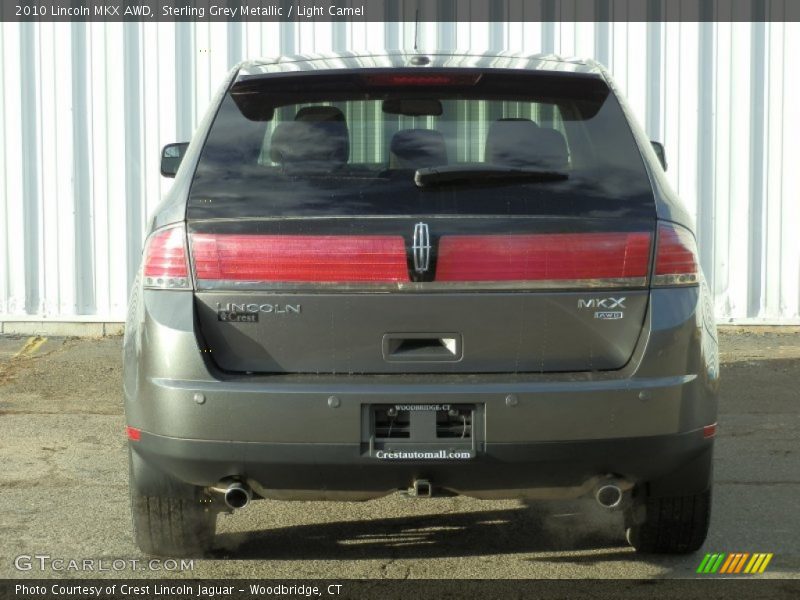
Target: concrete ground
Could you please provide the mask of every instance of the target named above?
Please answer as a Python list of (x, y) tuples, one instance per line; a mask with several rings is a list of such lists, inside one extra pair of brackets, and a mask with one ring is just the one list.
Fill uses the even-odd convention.
[[(776, 329), (769, 331), (743, 330), (722, 334), (722, 395), (712, 527), (705, 548), (698, 554), (681, 557), (639, 557), (623, 543), (619, 515), (599, 512), (591, 503), (523, 504), (455, 498), (409, 500), (398, 495), (364, 503), (296, 502), (259, 501), (234, 516), (219, 517), (219, 548), (211, 559), (194, 560), (193, 569), (164, 572), (175, 565), (148, 565), (132, 541), (127, 489), (127, 469), (120, 378), (121, 337), (91, 339), (0, 336), (0, 577), (114, 576), (118, 577), (397, 578), (480, 578), (691, 577), (705, 552), (771, 552), (775, 555), (763, 577), (800, 577), (800, 445), (800, 387), (800, 333)], [(52, 559), (92, 560), (109, 571), (73, 571), (68, 563), (51, 563)]]

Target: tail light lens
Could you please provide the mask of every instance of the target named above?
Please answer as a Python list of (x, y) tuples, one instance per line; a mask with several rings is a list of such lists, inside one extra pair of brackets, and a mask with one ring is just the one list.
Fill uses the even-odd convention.
[(658, 228), (655, 270), (652, 282), (652, 286), (676, 286), (697, 284), (699, 280), (699, 273), (696, 244), (693, 234), (688, 230), (680, 226), (670, 223), (661, 223)]
[(185, 227), (181, 224), (156, 231), (148, 239), (145, 246), (143, 271), (144, 281), (144, 287), (156, 289), (186, 289), (190, 287), (188, 264), (187, 260)]
[(197, 280), (215, 280), (269, 282), (302, 282), (335, 283), (367, 282), (382, 283), (409, 281), (405, 245), (402, 236), (311, 236), (212, 234), (198, 233), (191, 236), (192, 252)]
[(647, 232), (608, 232), (610, 233), (496, 235), (492, 236), (444, 236), (440, 242), (436, 281), (566, 281), (613, 280), (619, 284), (645, 285), (650, 255), (651, 234)]

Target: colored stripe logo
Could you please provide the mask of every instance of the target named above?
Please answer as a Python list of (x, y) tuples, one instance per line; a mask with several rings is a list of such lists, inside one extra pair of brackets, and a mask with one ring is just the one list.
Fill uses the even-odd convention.
[(708, 553), (703, 559), (698, 567), (696, 572), (702, 574), (752, 574), (763, 573), (773, 556), (773, 553)]

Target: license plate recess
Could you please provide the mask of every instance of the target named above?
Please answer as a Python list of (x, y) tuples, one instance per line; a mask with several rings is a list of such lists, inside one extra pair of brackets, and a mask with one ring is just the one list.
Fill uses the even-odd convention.
[(406, 403), (399, 402), (362, 405), (362, 450), (372, 456), (385, 456), (387, 452), (392, 453), (403, 452), (418, 456), (420, 452), (440, 458), (452, 456), (464, 457), (467, 451), (471, 459), (483, 450), (484, 434), (484, 405), (472, 403)]

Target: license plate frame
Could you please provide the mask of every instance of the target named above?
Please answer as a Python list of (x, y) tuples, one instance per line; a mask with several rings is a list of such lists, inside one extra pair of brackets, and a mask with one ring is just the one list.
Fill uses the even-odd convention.
[(484, 404), (468, 402), (400, 402), (381, 402), (362, 405), (362, 450), (372, 458), (389, 461), (462, 461), (474, 459), (483, 451), (484, 433)]

